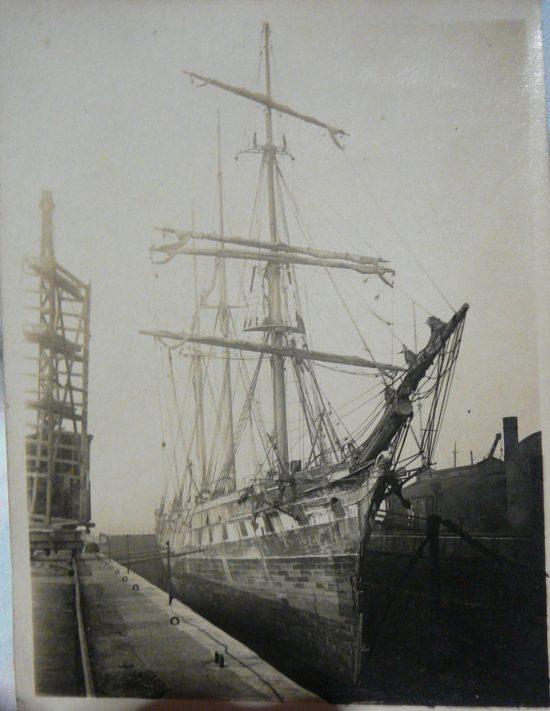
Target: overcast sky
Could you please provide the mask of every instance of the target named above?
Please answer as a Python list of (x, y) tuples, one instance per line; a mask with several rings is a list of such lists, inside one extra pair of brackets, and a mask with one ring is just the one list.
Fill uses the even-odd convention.
[[(274, 95), (280, 101), (346, 130), (345, 151), (339, 151), (321, 129), (277, 116), (277, 135), (284, 133), (295, 161), (284, 160), (283, 170), (318, 247), (383, 255), (396, 268), (398, 285), (419, 302), (419, 344), (429, 337), (423, 309), (446, 319), (453, 313), (440, 293), (456, 308), (467, 300), (471, 307), (437, 461), (448, 466), (456, 440), (460, 463), (486, 455), (503, 416), (518, 415), (521, 437), (539, 429), (536, 293), (537, 242), (545, 233), (541, 214), (544, 123), (536, 34), (531, 33), (537, 3), (523, 2), (208, 2), (88, 2), (4, 3), (2, 41), (1, 177), (2, 262), (11, 489), (18, 501), (24, 501), (24, 424), (32, 417), (24, 411), (28, 347), (22, 340), (22, 327), (33, 319), (24, 308), (22, 256), (38, 254), (40, 235), (40, 192), (45, 188), (54, 191), (55, 244), (58, 261), (93, 286), (89, 429), (94, 436), (91, 460), (93, 518), (100, 529), (150, 531), (163, 484), (162, 441), (166, 438), (159, 410), (159, 365), (152, 342), (137, 333), (144, 327), (188, 328), (190, 311), (189, 268), (183, 260), (154, 269), (147, 249), (159, 239), (154, 226), (190, 227), (192, 202), (197, 229), (216, 230), (216, 110), (222, 114), (228, 232), (247, 235), (258, 169), (255, 156), (233, 156), (262, 136), (262, 108), (209, 87), (193, 88), (181, 70), (189, 69), (258, 90), (261, 23), (271, 22), (274, 57)], [(339, 323), (341, 308), (314, 273), (306, 275), (313, 346), (361, 354), (360, 341)], [(353, 306), (368, 341), (384, 361), (392, 357), (392, 343), (358, 300)], [(401, 293), (392, 300), (399, 339), (412, 347), (411, 306)], [(381, 290), (357, 276), (353, 292), (371, 300)], [(375, 305), (385, 317), (391, 316), (392, 296), (386, 289)], [(346, 385), (341, 400), (352, 397), (354, 385)], [(352, 289), (349, 274), (341, 289)]]

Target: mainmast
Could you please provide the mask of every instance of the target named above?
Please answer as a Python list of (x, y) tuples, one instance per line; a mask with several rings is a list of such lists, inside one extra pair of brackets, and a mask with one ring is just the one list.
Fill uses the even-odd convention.
[[(230, 364), (230, 350), (226, 348), (224, 354), (223, 398), (227, 419), (227, 453), (224, 465), (223, 478), (226, 492), (235, 491), (236, 487), (234, 427), (233, 417), (231, 369)], [(223, 338), (228, 339), (230, 335), (229, 330), (230, 315), (227, 297), (226, 265), (224, 259), (220, 257), (218, 266), (220, 277), (220, 296), (219, 309), (220, 327)], [(225, 228), (224, 223), (224, 201), (221, 144), (220, 116), (218, 111), (217, 133), (218, 149), (218, 172), (217, 176), (218, 184), (219, 226), (220, 245), (222, 250), (224, 249)]]
[[(235, 444), (233, 438), (232, 390), (229, 356), (230, 350), (249, 351), (269, 355), (271, 360), (273, 400), (273, 445), (281, 479), (285, 480), (289, 465), (289, 453), (285, 372), (285, 359), (293, 359), (296, 365), (309, 359), (360, 367), (377, 367), (379, 371), (396, 372), (404, 369), (361, 357), (312, 351), (306, 347), (297, 348), (294, 342), (287, 342), (286, 333), (302, 333), (304, 325), (285, 323), (284, 286), (283, 277), (289, 265), (351, 270), (366, 275), (375, 274), (384, 282), (391, 285), (387, 278), (395, 273), (384, 259), (289, 244), (279, 238), (275, 180), (278, 173), (277, 154), (286, 154), (286, 141), (281, 148), (274, 143), (272, 115), (274, 111), (326, 130), (337, 147), (343, 149), (340, 141), (345, 131), (272, 99), (270, 48), (270, 25), (264, 22), (262, 29), (265, 79), (265, 93), (255, 92), (193, 72), (185, 71), (192, 81), (210, 85), (261, 105), (265, 114), (265, 145), (259, 146), (255, 142), (250, 152), (262, 153), (262, 171), (266, 175), (269, 229), (269, 238), (261, 241), (234, 235), (225, 235), (223, 203), (223, 176), (221, 166), (221, 143), (219, 125), (218, 137), (219, 234), (178, 230), (167, 227), (159, 228), (163, 235), (172, 234), (176, 239), (172, 243), (150, 248), (152, 253), (158, 253), (163, 264), (177, 255), (209, 257), (215, 259), (219, 270), (220, 300), (218, 312), (222, 337), (160, 331), (141, 331), (157, 338), (171, 338), (183, 343), (201, 344), (223, 349), (226, 361), (220, 413), (225, 415), (225, 458), (221, 477), (226, 490), (235, 488)], [(264, 263), (267, 286), (267, 312), (263, 321), (244, 330), (264, 332), (268, 336), (261, 343), (239, 340), (230, 336), (230, 317), (227, 302), (227, 287), (224, 263), (226, 259)], [(204, 241), (215, 243), (209, 248), (196, 244)]]
[[(284, 361), (284, 356), (273, 354), (271, 358), (273, 382), (274, 439), (277, 450), (279, 466), (281, 470), (288, 465), (289, 458)], [(273, 140), (272, 109), (268, 103), (265, 108), (266, 142), (264, 149), (264, 161), (266, 166), (268, 194), (268, 205), (270, 236), (270, 242), (279, 243), (277, 227), (275, 192), (275, 152)], [(266, 268), (269, 288), (269, 320), (272, 328), (271, 341), (274, 346), (279, 347), (283, 346), (283, 330), (281, 300), (281, 267), (277, 264), (268, 264)], [(271, 101), (271, 77), (269, 43), (270, 30), (268, 22), (263, 24), (265, 68), (265, 94)]]

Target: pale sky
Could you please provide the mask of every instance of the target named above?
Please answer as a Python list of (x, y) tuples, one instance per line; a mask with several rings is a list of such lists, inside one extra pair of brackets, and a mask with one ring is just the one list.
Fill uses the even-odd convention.
[[(256, 156), (232, 157), (262, 136), (263, 114), (259, 107), (209, 87), (193, 88), (181, 70), (188, 69), (257, 90), (261, 22), (271, 22), (274, 57), (274, 97), (349, 132), (342, 153), (321, 129), (282, 116), (276, 134), (284, 133), (295, 160), (281, 166), (318, 247), (385, 256), (397, 271), (397, 284), (430, 312), (446, 319), (453, 313), (425, 274), (425, 270), (455, 308), (467, 300), (471, 306), (437, 460), (441, 467), (450, 464), (455, 441), (461, 463), (486, 455), (503, 416), (518, 415), (521, 438), (539, 429), (536, 292), (537, 246), (546, 233), (541, 204), (545, 187), (538, 182), (544, 160), (544, 109), (536, 34), (531, 34), (536, 2), (439, 2), (407, 0), (388, 2), (74, 2), (3, 3), (1, 140), (2, 288), (5, 327), (10, 492), (17, 501), (24, 501), (24, 423), (32, 419), (24, 410), (25, 373), (33, 368), (21, 331), (34, 315), (24, 309), (22, 257), (39, 253), (41, 192), (53, 190), (57, 261), (93, 285), (89, 428), (94, 437), (91, 456), (92, 512), (99, 530), (150, 532), (164, 481), (161, 442), (166, 435), (159, 411), (159, 370), (152, 342), (137, 333), (146, 328), (189, 328), (189, 265), (182, 259), (154, 269), (147, 248), (160, 240), (154, 226), (190, 227), (192, 202), (197, 229), (216, 230), (216, 110), (222, 115), (228, 233), (247, 236), (258, 168)], [(343, 328), (342, 308), (313, 271), (305, 275), (314, 347), (361, 354), (361, 346), (352, 330)], [(341, 284), (367, 339), (382, 360), (391, 359), (391, 342), (352, 294), (371, 300), (380, 287), (346, 275)], [(412, 348), (411, 303), (396, 292), (394, 320), (401, 339)], [(391, 296), (386, 290), (374, 306), (387, 318), (391, 312)], [(418, 310), (420, 346), (428, 338), (425, 312)], [(332, 399), (352, 399), (355, 385), (346, 385)]]

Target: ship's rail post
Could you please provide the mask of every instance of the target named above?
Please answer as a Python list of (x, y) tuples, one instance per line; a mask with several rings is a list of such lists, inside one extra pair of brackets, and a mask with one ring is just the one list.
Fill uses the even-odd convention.
[(173, 599), (172, 592), (171, 567), (171, 554), (170, 541), (166, 541), (167, 555), (167, 584), (168, 600), (168, 604), (171, 605)]
[(431, 634), (430, 657), (430, 665), (435, 671), (439, 656), (439, 648), (441, 640), (440, 636), (441, 592), (440, 546), (440, 528), (441, 520), (440, 516), (432, 515), (427, 518), (427, 530), (428, 552), (430, 563), (430, 610)]
[(112, 560), (111, 550), (111, 546), (110, 535), (107, 536), (108, 550), (108, 557), (110, 563)]

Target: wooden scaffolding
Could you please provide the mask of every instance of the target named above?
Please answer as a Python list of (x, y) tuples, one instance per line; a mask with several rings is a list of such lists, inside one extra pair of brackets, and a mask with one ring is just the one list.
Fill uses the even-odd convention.
[(88, 526), (90, 522), (90, 486), (89, 482), (91, 437), (87, 430), (88, 380), (90, 325), (90, 287), (57, 263), (54, 251), (52, 214), (54, 205), (50, 191), (43, 191), (40, 205), (42, 213), (41, 253), (39, 257), (28, 261), (31, 274), (39, 280), (38, 298), (38, 324), (26, 330), (25, 335), (28, 341), (38, 346), (38, 370), (36, 388), (26, 406), (37, 413), (33, 429), (26, 439), (28, 502), (32, 547), (44, 538), (57, 541), (53, 548), (67, 547), (55, 532), (65, 531), (66, 544), (74, 537), (68, 533), (81, 525)]

